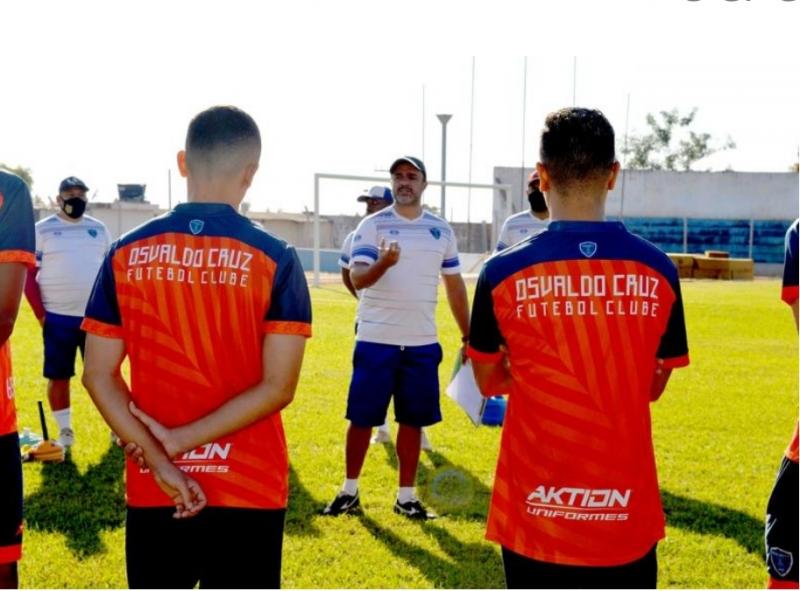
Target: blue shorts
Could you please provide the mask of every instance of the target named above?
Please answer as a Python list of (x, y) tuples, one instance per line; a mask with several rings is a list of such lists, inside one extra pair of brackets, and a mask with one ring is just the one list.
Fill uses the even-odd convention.
[(77, 350), (79, 349), (83, 358), (85, 343), (85, 332), (79, 328), (83, 318), (56, 314), (48, 312), (45, 317), (43, 330), (44, 348), (44, 367), (43, 374), (46, 379), (69, 379), (75, 375), (75, 363)]
[(442, 420), (439, 402), (439, 390), (438, 367), (442, 359), (442, 347), (437, 343), (420, 346), (402, 346), (356, 341), (353, 357), (353, 373), (349, 391), (346, 418), (359, 427), (378, 426), (384, 424), (390, 400), (394, 397), (395, 418), (398, 423), (418, 427), (429, 426)]

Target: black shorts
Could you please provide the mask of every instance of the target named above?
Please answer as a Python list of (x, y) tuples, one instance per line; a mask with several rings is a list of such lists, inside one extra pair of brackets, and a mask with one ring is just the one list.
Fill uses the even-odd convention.
[(518, 554), (504, 547), (502, 550), (507, 589), (527, 588), (576, 589), (606, 589), (610, 588), (625, 589), (637, 588), (641, 589), (656, 588), (657, 578), (657, 568), (656, 545), (640, 559), (623, 565), (604, 567), (596, 567), (563, 565), (535, 560)]
[(83, 317), (77, 317), (46, 313), (43, 330), (44, 350), (44, 365), (43, 374), (46, 379), (69, 379), (75, 375), (75, 363), (77, 352), (79, 349), (83, 358), (84, 354), (86, 333), (79, 328)]
[(23, 524), (23, 497), (22, 472), (18, 434), (14, 432), (0, 437), (0, 564), (12, 563), (18, 561), (21, 556)]
[(800, 534), (798, 524), (798, 464), (784, 457), (781, 463), (775, 483), (767, 507), (765, 534), (766, 562), (770, 578), (774, 581), (789, 582), (798, 582), (798, 538)]
[(126, 530), (126, 556), (128, 583), (130, 588), (192, 588), (199, 583), (200, 588), (279, 588), (285, 509), (267, 510), (208, 507), (192, 518), (176, 520), (172, 516), (174, 508), (128, 508)]

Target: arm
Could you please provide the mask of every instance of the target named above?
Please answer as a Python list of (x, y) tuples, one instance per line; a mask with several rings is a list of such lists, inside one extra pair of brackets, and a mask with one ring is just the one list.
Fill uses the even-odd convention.
[(657, 365), (655, 369), (651, 385), (650, 398), (651, 402), (657, 401), (663, 393), (671, 375), (672, 369), (663, 367), (664, 362), (663, 359), (657, 359)]
[(267, 333), (264, 338), (262, 352), (262, 379), (258, 384), (236, 396), (209, 414), (191, 423), (171, 429), (165, 427), (134, 406), (130, 409), (151, 431), (154, 436), (161, 441), (168, 455), (172, 457), (229, 434), (281, 410), (293, 400), (304, 355), (305, 336)]
[(0, 263), (0, 347), (2, 347), (11, 336), (17, 316), (26, 274), (26, 266), (22, 263)]
[(343, 283), (353, 297), (358, 298), (355, 288), (354, 288), (350, 278), (350, 269), (343, 267), (341, 269), (341, 278)]
[(193, 516), (205, 506), (206, 499), (197, 483), (172, 464), (159, 443), (142, 423), (129, 413), (130, 392), (120, 373), (120, 367), (125, 356), (124, 340), (104, 337), (89, 333), (86, 338), (86, 353), (84, 365), (83, 383), (102, 416), (112, 429), (123, 441), (136, 442), (142, 452), (143, 459), (150, 468), (160, 488), (172, 499), (176, 506), (176, 518)]
[(459, 272), (458, 274), (442, 275), (451, 312), (458, 325), (462, 338), (462, 342), (466, 342), (469, 334), (469, 307), (466, 287), (462, 276)]
[(40, 290), (37, 279), (38, 269), (32, 268), (28, 270), (24, 288), (25, 296), (37, 319), (42, 323), (45, 315), (45, 310)]
[(396, 241), (392, 241), (387, 248), (385, 244), (385, 240), (381, 240), (378, 257), (374, 263), (370, 264), (362, 262), (352, 262), (350, 270), (350, 278), (353, 286), (356, 290), (360, 290), (369, 287), (378, 281), (390, 267), (394, 266), (398, 262), (400, 255), (400, 247)]

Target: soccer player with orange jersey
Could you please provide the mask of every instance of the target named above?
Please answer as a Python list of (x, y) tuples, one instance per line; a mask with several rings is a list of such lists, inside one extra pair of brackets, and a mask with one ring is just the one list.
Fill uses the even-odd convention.
[[(766, 561), (769, 575), (768, 588), (798, 589), (798, 583), (798, 465), (798, 427), (796, 423), (794, 434), (782, 460), (770, 498), (768, 502), (765, 529)], [(796, 220), (787, 232), (785, 240), (785, 258), (781, 299), (792, 307), (796, 328), (798, 324), (798, 230), (800, 220)]]
[(541, 137), (538, 171), (552, 218), (547, 229), (488, 259), (479, 277), (472, 312), (469, 347), (477, 382), (485, 396), (510, 392), (487, 526), (487, 538), (501, 544), (508, 588), (655, 588), (657, 577), (656, 546), (665, 531), (653, 449), (649, 405), (662, 394), (672, 369), (689, 364), (678, 272), (667, 256), (650, 243), (628, 232), (622, 223), (603, 221), (607, 192), (613, 189), (620, 167), (615, 158), (613, 128), (600, 111), (568, 107), (547, 115)]
[(0, 588), (16, 588), (18, 584), (17, 562), (20, 560), (23, 528), (22, 517), (23, 489), (22, 476), (14, 399), (14, 386), (12, 374), (10, 339), (16, 319), (28, 269), (35, 265), (35, 241), (32, 203), (28, 188), (20, 178), (4, 171), (0, 171)]
[[(287, 447), (279, 411), (293, 400), (311, 320), (310, 300), (304, 274), (294, 249), (236, 212), (258, 168), (261, 146), (259, 129), (251, 117), (235, 107), (215, 107), (198, 114), (189, 124), (185, 150), (178, 153), (178, 167), (187, 180), (188, 202), (126, 234), (113, 244), (98, 275), (82, 327), (88, 332), (84, 382), (106, 421), (122, 440), (136, 444), (127, 464), (126, 562), (130, 587), (272, 588), (279, 587), (284, 519), (288, 496), (288, 464)], [(126, 354), (130, 361), (131, 388), (121, 379), (120, 366)]]

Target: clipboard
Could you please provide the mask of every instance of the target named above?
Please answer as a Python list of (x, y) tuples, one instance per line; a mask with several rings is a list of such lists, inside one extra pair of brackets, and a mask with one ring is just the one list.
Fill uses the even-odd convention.
[(481, 393), (475, 380), (470, 359), (463, 364), (459, 363), (461, 359), (457, 358), (456, 366), (449, 384), (446, 389), (448, 396), (461, 406), (475, 426), (480, 426), (486, 406), (487, 400)]

